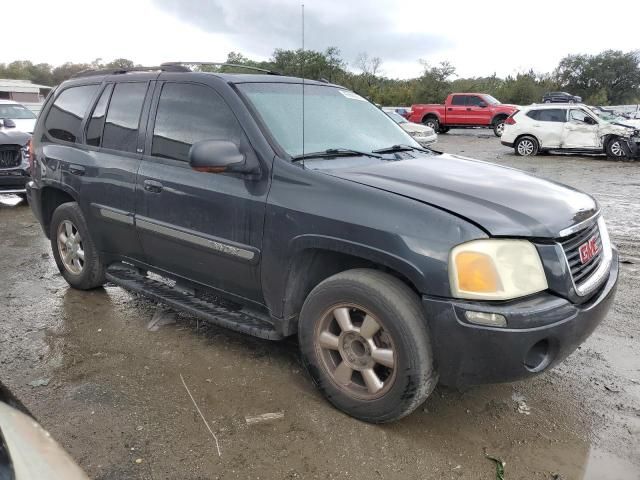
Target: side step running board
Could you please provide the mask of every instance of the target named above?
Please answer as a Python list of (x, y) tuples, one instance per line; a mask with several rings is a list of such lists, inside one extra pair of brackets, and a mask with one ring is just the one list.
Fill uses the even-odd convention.
[(179, 310), (189, 313), (216, 325), (264, 339), (279, 340), (283, 338), (282, 334), (277, 331), (269, 321), (269, 317), (265, 314), (245, 308), (234, 310), (225, 307), (221, 305), (203, 300), (190, 293), (177, 289), (166, 284), (143, 275), (136, 270), (121, 264), (108, 267), (106, 274), (106, 279), (115, 284), (128, 290), (139, 293)]

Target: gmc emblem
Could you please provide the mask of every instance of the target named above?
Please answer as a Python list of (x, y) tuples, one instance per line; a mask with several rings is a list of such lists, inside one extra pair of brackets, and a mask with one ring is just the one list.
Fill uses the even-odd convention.
[(590, 238), (587, 242), (579, 246), (579, 251), (581, 263), (584, 264), (588, 263), (598, 252), (598, 246), (596, 240), (596, 236)]

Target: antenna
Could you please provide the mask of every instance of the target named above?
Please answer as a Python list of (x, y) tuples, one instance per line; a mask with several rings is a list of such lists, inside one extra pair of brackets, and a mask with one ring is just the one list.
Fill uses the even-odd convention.
[(305, 51), (304, 38), (304, 2), (301, 5), (301, 24), (302, 46), (302, 84), (302, 165), (305, 169), (304, 159), (305, 143), (305, 86), (304, 67), (306, 63)]

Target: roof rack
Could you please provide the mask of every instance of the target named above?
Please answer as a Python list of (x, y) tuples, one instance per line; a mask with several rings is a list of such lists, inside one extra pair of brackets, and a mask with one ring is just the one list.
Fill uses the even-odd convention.
[(218, 62), (184, 62), (166, 62), (161, 64), (161, 67), (180, 67), (185, 68), (184, 65), (211, 66), (222, 66), (240, 68), (257, 71), (270, 75), (281, 75), (279, 72), (252, 66), (237, 64)]
[(150, 67), (136, 67), (126, 68), (104, 69), (92, 69), (84, 70), (73, 75), (71, 78), (105, 75), (122, 74), (133, 72), (163, 71), (170, 72), (187, 72), (191, 70), (178, 64), (172, 65), (164, 65)]

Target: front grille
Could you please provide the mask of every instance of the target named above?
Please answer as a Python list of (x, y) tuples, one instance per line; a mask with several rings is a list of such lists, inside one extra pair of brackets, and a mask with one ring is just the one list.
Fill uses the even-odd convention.
[[(603, 247), (597, 220), (593, 224), (569, 236), (560, 239), (560, 243), (565, 253), (574, 282), (576, 286), (580, 286), (596, 270), (603, 260)], [(596, 253), (590, 260), (583, 264), (580, 257), (580, 246), (591, 239), (595, 237), (595, 241), (598, 248)]]
[(3, 146), (0, 146), (0, 168), (12, 168), (20, 166), (22, 160), (20, 147), (12, 145), (7, 145)]

